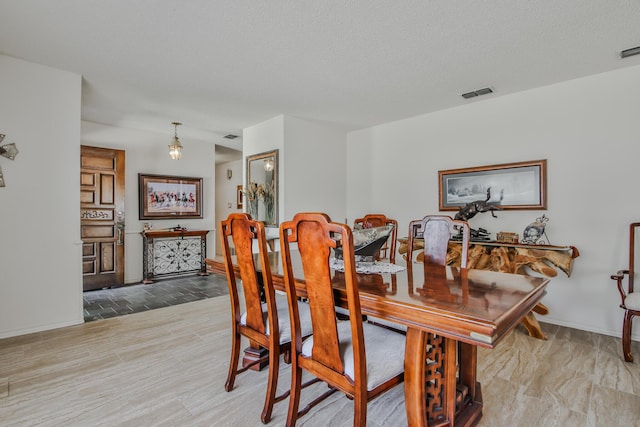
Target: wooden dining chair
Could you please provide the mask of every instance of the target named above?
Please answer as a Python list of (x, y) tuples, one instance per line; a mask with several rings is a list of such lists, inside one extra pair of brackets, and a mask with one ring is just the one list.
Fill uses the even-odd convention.
[(393, 229), (388, 240), (382, 247), (376, 256), (376, 260), (379, 260), (388, 256), (389, 262), (395, 263), (396, 248), (397, 240), (397, 232), (398, 224), (395, 219), (388, 218), (384, 215), (380, 214), (368, 214), (363, 217), (359, 218), (354, 221), (354, 227), (359, 225), (365, 228), (378, 227), (388, 225), (393, 225)]
[[(442, 299), (451, 298), (452, 301), (457, 301), (461, 295), (450, 294), (446, 281), (447, 254), (449, 249), (449, 244), (452, 239), (459, 239), (461, 247), (460, 260), (460, 267), (462, 271), (453, 274), (461, 274), (466, 278), (466, 272), (470, 239), (470, 227), (466, 221), (453, 219), (445, 215), (427, 215), (421, 219), (411, 221), (409, 225), (407, 258), (408, 276), (413, 279), (412, 269), (420, 267), (413, 267), (413, 245), (414, 239), (421, 237), (424, 242), (423, 262), (424, 276), (424, 282), (416, 292), (421, 298), (430, 295)], [(458, 366), (477, 362), (477, 347), (460, 341), (456, 347)], [(427, 373), (431, 368), (432, 362), (440, 357), (438, 353), (443, 338), (437, 334), (433, 334), (427, 339), (426, 366)], [(465, 387), (460, 387), (456, 389), (456, 405), (461, 405), (468, 400), (469, 393), (475, 397), (475, 390), (470, 390)], [(437, 390), (437, 384), (427, 378), (425, 382), (425, 389), (427, 394), (435, 394)], [(475, 383), (475, 379), (471, 381), (463, 374), (463, 383)], [(413, 294), (413, 288), (412, 279), (410, 282), (410, 293)], [(433, 407), (431, 412), (436, 412), (442, 409)], [(460, 376), (460, 371), (454, 374)], [(430, 402), (430, 407), (434, 404)]]
[[(629, 233), (629, 253), (628, 269), (624, 270), (619, 270), (617, 274), (611, 275), (611, 279), (615, 280), (621, 297), (621, 302), (620, 307), (625, 311), (624, 315), (622, 335), (622, 348), (625, 361), (629, 362), (633, 362), (633, 357), (631, 353), (631, 342), (632, 322), (634, 316), (640, 316), (640, 292), (634, 292), (634, 279), (635, 273), (634, 269), (635, 259), (635, 236), (640, 223), (631, 223)], [(625, 275), (627, 278), (626, 288), (625, 290), (624, 281)]]
[[(423, 238), (424, 244), (424, 254), (418, 258), (423, 259), (425, 270), (432, 266), (447, 266), (447, 254), (450, 240), (454, 237), (461, 236), (461, 243), (460, 266), (466, 269), (470, 236), (470, 229), (467, 221), (455, 220), (445, 215), (428, 215), (419, 220), (410, 221), (408, 235), (407, 262), (408, 269), (412, 267), (414, 255), (414, 242), (416, 238)], [(368, 321), (375, 325), (387, 328), (400, 333), (406, 333), (407, 326), (369, 315)]]
[(449, 241), (453, 238), (457, 238), (461, 237), (461, 246), (460, 267), (467, 268), (468, 252), (470, 237), (470, 229), (467, 221), (455, 220), (448, 216), (444, 215), (427, 215), (421, 219), (411, 221), (409, 225), (408, 237), (407, 262), (409, 263), (413, 262), (414, 240), (417, 238), (423, 238), (424, 242), (424, 263), (443, 266), (447, 264), (447, 254), (449, 246)]
[[(231, 357), (225, 389), (228, 393), (233, 389), (237, 375), (268, 359), (268, 384), (261, 419), (265, 424), (270, 421), (274, 403), (281, 401), (289, 395), (289, 391), (276, 397), (280, 355), (285, 353), (285, 360), (289, 361), (291, 346), (291, 330), (286, 296), (276, 294), (273, 285), (264, 227), (262, 222), (252, 220), (250, 215), (245, 213), (233, 213), (220, 223), (220, 234), (231, 303), (232, 315), (232, 346)], [(252, 345), (268, 350), (268, 354), (238, 369), (242, 336), (246, 337)], [(309, 308), (301, 302), (296, 308), (300, 320), (298, 333), (304, 338), (312, 333)], [(235, 262), (240, 274), (242, 289), (239, 288), (231, 250), (231, 242), (235, 248)], [(257, 241), (258, 248), (257, 261), (252, 250), (253, 241)], [(245, 313), (241, 311), (241, 296), (244, 297)]]
[[(362, 321), (351, 229), (347, 225), (335, 223), (324, 213), (297, 213), (292, 220), (281, 224), (280, 229), (281, 252), (283, 257), (284, 279), (288, 297), (292, 328), (292, 381), (287, 422), (287, 426), (295, 426), (297, 419), (330, 394), (338, 390), (344, 393), (354, 401), (354, 426), (366, 426), (367, 402), (403, 381), (405, 336)], [(350, 317), (345, 321), (337, 321), (330, 263), (331, 251), (342, 247), (344, 263), (344, 283)], [(295, 245), (297, 245), (296, 260), (300, 259), (304, 276), (304, 283), (311, 313), (314, 335), (302, 341), (300, 314), (296, 304), (298, 293), (292, 260)], [(327, 383), (330, 389), (307, 405), (302, 411), (298, 410), (300, 399), (301, 379), (303, 370)]]

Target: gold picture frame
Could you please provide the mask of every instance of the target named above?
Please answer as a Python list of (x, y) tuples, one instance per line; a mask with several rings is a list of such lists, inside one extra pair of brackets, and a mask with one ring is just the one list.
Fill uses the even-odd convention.
[(547, 210), (546, 171), (546, 159), (540, 160), (447, 170), (439, 171), (439, 210), (444, 211), (454, 211), (473, 201), (482, 200), (500, 207), (503, 210)]
[(139, 219), (162, 219), (185, 218), (203, 218), (202, 211), (202, 196), (203, 178), (144, 174), (140, 173), (139, 178)]

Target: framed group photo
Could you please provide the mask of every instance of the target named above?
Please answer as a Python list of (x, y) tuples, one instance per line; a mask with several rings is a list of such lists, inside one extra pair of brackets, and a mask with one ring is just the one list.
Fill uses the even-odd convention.
[(505, 210), (530, 210), (547, 208), (546, 193), (546, 159), (541, 160), (439, 171), (439, 209), (444, 211), (457, 210), (468, 203), (478, 200), (485, 200), (496, 205)]
[(144, 174), (139, 174), (139, 219), (201, 218), (202, 218), (202, 190), (203, 178)]

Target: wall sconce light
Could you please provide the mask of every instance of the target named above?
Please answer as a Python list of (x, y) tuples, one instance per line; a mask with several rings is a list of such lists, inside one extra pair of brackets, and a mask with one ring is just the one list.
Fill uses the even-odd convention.
[(227, 169), (227, 178), (229, 181), (232, 177), (232, 169)]
[(178, 138), (177, 133), (177, 126), (182, 125), (182, 123), (176, 122), (172, 122), (175, 129), (172, 144), (168, 145), (170, 150), (169, 153), (172, 159), (177, 160), (181, 159), (182, 151), (182, 146)]
[(273, 158), (269, 158), (264, 160), (264, 167), (265, 171), (269, 171), (269, 172), (274, 170), (274, 162)]

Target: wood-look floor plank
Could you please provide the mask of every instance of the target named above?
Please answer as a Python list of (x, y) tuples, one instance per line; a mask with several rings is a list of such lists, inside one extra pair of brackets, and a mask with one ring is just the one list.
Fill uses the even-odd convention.
[[(48, 331), (0, 340), (0, 425), (5, 426), (94, 426), (261, 426), (260, 417), (268, 372), (248, 372), (239, 376), (231, 393), (224, 392), (231, 343), (229, 297), (215, 298)], [(518, 328), (494, 350), (479, 349), (478, 377), (483, 386), (484, 414), (479, 426), (622, 426), (640, 418), (640, 363), (627, 364), (621, 360), (619, 339), (557, 326), (541, 324), (550, 340), (544, 341), (531, 338)], [(335, 393), (301, 419), (299, 425), (308, 427), (351, 426), (353, 402)], [(368, 425), (375, 427), (405, 425), (403, 387), (398, 387), (368, 404)], [(271, 426), (283, 426), (286, 420), (287, 404), (286, 400), (275, 405)], [(324, 384), (317, 384), (302, 392), (301, 406), (326, 389)], [(279, 393), (288, 389), (291, 376), (288, 365), (281, 363)], [(633, 343), (633, 351), (640, 360), (640, 344)]]

